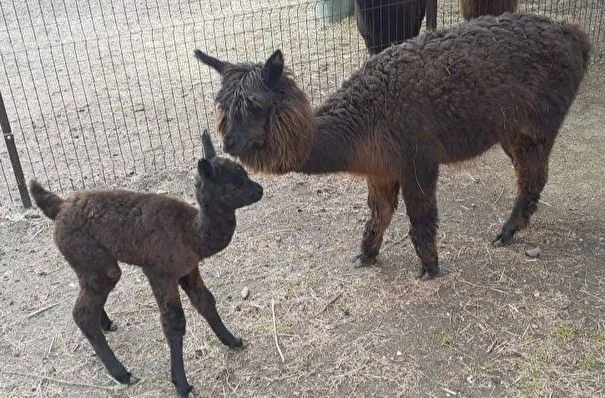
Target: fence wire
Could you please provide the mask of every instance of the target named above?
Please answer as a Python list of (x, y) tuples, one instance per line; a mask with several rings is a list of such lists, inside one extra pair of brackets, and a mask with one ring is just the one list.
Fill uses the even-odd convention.
[[(26, 179), (36, 177), (52, 188), (63, 192), (106, 185), (135, 174), (172, 167), (189, 167), (202, 152), (200, 135), (204, 128), (215, 129), (214, 96), (219, 76), (193, 59), (193, 49), (199, 48), (217, 57), (231, 61), (261, 61), (278, 47), (284, 52), (287, 63), (315, 105), (366, 59), (367, 52), (352, 15), (352, 0), (215, 0), (211, 1), (165, 0), (92, 0), (84, 2), (76, 0), (3, 0), (0, 4), (0, 86)], [(519, 10), (580, 22), (593, 39), (596, 60), (603, 59), (605, 51), (605, 0), (521, 0)], [(1, 189), (0, 203), (13, 202), (19, 196), (6, 148), (0, 150)], [(438, 0), (438, 26), (451, 25), (461, 20), (457, 1)], [(336, 11), (324, 9), (335, 3), (344, 18), (327, 15)]]

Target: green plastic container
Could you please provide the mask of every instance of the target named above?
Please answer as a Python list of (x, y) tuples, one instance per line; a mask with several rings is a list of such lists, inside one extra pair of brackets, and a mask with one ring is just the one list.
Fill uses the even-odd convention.
[(325, 22), (337, 22), (354, 14), (354, 0), (317, 0), (316, 7), (316, 17)]

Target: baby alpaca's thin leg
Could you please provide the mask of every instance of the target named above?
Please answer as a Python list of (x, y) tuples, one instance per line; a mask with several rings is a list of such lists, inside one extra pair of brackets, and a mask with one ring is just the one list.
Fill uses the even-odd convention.
[(183, 339), (186, 329), (186, 321), (179, 295), (177, 283), (164, 275), (153, 275), (146, 273), (158, 305), (160, 312), (160, 317), (163, 331), (170, 349), (171, 371), (171, 377), (179, 395), (183, 397), (188, 396), (192, 389), (192, 387), (188, 382), (184, 369), (183, 350)]
[(207, 288), (203, 282), (197, 265), (190, 273), (179, 280), (179, 283), (190, 299), (192, 304), (197, 310), (207, 321), (215, 334), (223, 344), (231, 348), (242, 346), (242, 340), (233, 336), (231, 332), (225, 326), (216, 309), (216, 304), (214, 296)]
[(108, 271), (82, 274), (79, 275), (80, 287), (81, 288), (79, 296), (73, 309), (73, 316), (76, 323), (91, 345), (97, 355), (101, 360), (111, 376), (120, 382), (126, 384), (130, 384), (136, 381), (116, 357), (114, 353), (109, 346), (101, 328), (101, 321), (104, 305), (108, 295), (119, 279), (120, 271), (116, 263)]

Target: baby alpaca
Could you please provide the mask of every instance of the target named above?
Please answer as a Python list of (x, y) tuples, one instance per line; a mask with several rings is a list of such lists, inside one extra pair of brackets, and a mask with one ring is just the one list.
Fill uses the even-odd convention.
[(235, 210), (252, 204), (262, 199), (263, 187), (250, 179), (244, 169), (233, 161), (216, 156), (209, 134), (205, 131), (202, 137), (205, 155), (199, 162), (195, 184), (198, 209), (178, 199), (151, 193), (141, 193), (122, 190), (77, 192), (64, 199), (46, 190), (35, 180), (30, 181), (30, 190), (35, 202), (45, 215), (54, 221), (54, 240), (59, 250), (78, 276), (80, 292), (73, 310), (73, 318), (111, 375), (121, 383), (131, 384), (137, 381), (116, 357), (108, 344), (103, 331), (115, 330), (104, 308), (108, 296), (122, 275), (117, 261), (140, 266), (147, 277), (160, 310), (162, 327), (170, 349), (171, 371), (172, 380), (180, 397), (193, 393), (184, 371), (182, 346), (186, 328), (186, 322), (180, 299), (178, 285), (183, 289), (199, 313), (203, 316), (222, 343), (231, 348), (243, 346), (241, 339), (234, 337), (223, 323), (216, 309), (214, 297), (203, 282), (198, 269), (198, 262), (228, 247), (236, 226)]

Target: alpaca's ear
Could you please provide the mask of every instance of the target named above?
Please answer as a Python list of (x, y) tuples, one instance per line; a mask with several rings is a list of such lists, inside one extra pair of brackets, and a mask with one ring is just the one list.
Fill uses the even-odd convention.
[(271, 55), (265, 63), (263, 69), (262, 74), (265, 81), (270, 87), (274, 87), (279, 81), (283, 72), (284, 65), (284, 61), (283, 56), (281, 50), (278, 49)]
[(209, 134), (207, 129), (205, 129), (202, 135), (202, 142), (204, 150), (204, 158), (207, 159), (211, 159), (215, 157), (216, 153), (212, 143), (212, 141)]
[(222, 61), (207, 54), (203, 52), (198, 49), (197, 48), (194, 52), (195, 57), (203, 63), (211, 67), (216, 70), (219, 74), (223, 74), (224, 72), (231, 64), (227, 62)]
[(211, 179), (215, 179), (216, 175), (216, 172), (214, 167), (212, 163), (206, 159), (203, 159), (203, 158), (198, 160), (198, 173), (200, 176), (205, 177)]

